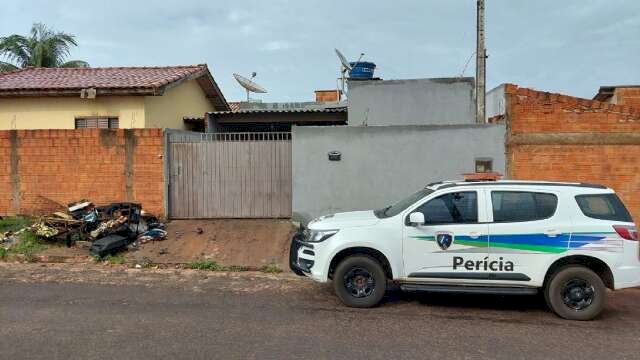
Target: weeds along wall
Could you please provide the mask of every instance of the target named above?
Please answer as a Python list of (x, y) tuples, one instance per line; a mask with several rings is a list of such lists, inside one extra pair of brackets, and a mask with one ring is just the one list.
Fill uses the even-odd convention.
[(81, 199), (88, 199), (97, 204), (131, 201), (141, 203), (144, 209), (160, 216), (164, 216), (163, 195), (163, 134), (161, 129), (82, 129), (78, 130), (16, 130), (0, 131), (0, 169), (5, 170), (0, 173), (0, 215), (34, 215), (46, 213)]

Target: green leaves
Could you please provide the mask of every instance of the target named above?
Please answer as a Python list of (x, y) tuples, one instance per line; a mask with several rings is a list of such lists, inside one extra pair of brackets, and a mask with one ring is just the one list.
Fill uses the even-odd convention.
[(1, 72), (13, 71), (18, 69), (20, 68), (10, 63), (0, 61), (0, 72)]
[(24, 36), (15, 34), (5, 37), (0, 37), (0, 55), (5, 61), (0, 61), (0, 72), (9, 71), (30, 66), (37, 67), (66, 67), (70, 68), (85, 67), (90, 67), (87, 62), (79, 60), (66, 61), (72, 47), (77, 46), (75, 36), (61, 32), (55, 32), (42, 23), (34, 23), (29, 36)]

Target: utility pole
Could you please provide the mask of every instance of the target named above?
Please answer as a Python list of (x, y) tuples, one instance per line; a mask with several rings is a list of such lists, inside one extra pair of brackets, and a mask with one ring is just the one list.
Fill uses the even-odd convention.
[(477, 123), (485, 123), (485, 106), (486, 84), (486, 62), (485, 35), (485, 31), (484, 27), (485, 23), (484, 16), (485, 4), (485, 0), (477, 0), (477, 39), (476, 62), (476, 119)]

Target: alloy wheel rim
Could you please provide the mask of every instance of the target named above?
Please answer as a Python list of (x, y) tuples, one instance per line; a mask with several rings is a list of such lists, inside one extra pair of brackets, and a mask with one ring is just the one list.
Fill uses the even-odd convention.
[(583, 279), (571, 279), (563, 286), (561, 294), (564, 304), (571, 309), (578, 311), (586, 309), (592, 304), (595, 297), (595, 289), (589, 282)]
[(370, 296), (375, 291), (375, 279), (367, 269), (360, 267), (353, 267), (344, 276), (343, 281), (345, 288), (349, 293), (352, 296), (356, 298), (362, 298)]

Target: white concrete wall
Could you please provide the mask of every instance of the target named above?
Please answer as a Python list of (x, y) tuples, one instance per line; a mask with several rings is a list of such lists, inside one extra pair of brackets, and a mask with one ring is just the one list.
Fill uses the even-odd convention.
[[(424, 126), (330, 127), (293, 127), (292, 151), (293, 195), (293, 213), (296, 220), (307, 221), (316, 216), (335, 212), (379, 208), (396, 201), (434, 181), (450, 179), (461, 179), (463, 173), (473, 172), (476, 158), (492, 158), (494, 171), (505, 173), (505, 125), (458, 125), (454, 126)], [(331, 151), (339, 151), (342, 155), (342, 161), (329, 161), (327, 153)]]
[(498, 115), (504, 115), (506, 112), (506, 107), (505, 88), (504, 84), (489, 91), (486, 96), (486, 119), (488, 119)]
[(440, 79), (382, 80), (360, 81), (350, 81), (348, 87), (348, 122), (349, 126), (424, 125), (470, 124), (475, 123), (475, 111), (474, 84), (472, 78), (443, 78)]

